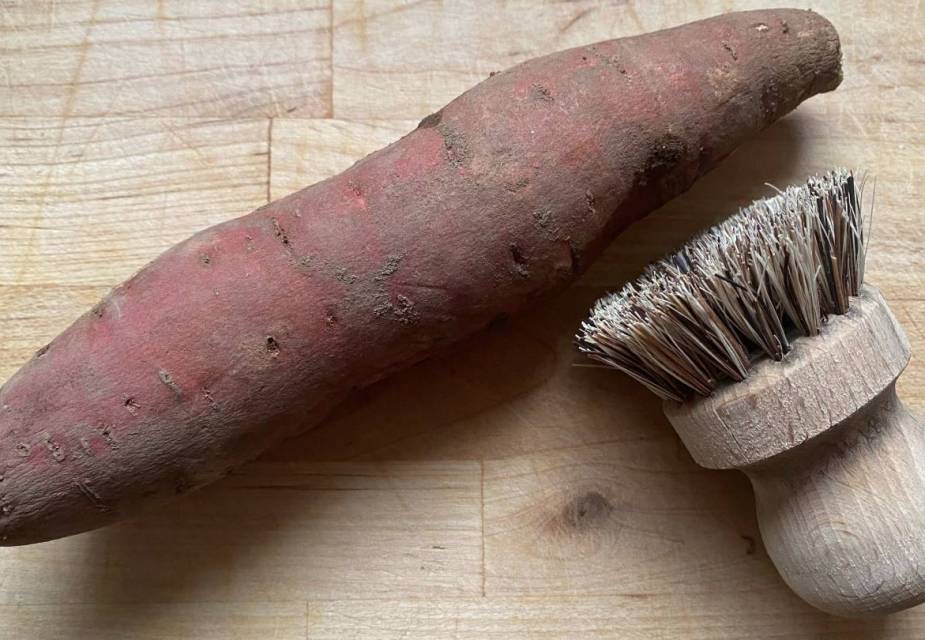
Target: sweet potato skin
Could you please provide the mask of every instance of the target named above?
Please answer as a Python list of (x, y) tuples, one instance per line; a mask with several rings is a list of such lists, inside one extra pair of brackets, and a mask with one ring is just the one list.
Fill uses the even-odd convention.
[(838, 36), (826, 20), (808, 11), (778, 10), (734, 13), (656, 33), (583, 47), (535, 59), (489, 78), (421, 122), (417, 129), (338, 175), (229, 222), (205, 230), (173, 248), (117, 288), (25, 365), (0, 391), (0, 540), (7, 545), (37, 542), (90, 529), (208, 483), (282, 439), (321, 420), (346, 394), (419, 359), (573, 280), (622, 228), (684, 190), (742, 141), (816, 93), (835, 89), (841, 78)]

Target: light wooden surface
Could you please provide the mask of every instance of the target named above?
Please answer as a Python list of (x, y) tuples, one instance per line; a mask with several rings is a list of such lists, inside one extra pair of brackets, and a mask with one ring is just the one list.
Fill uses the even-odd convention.
[[(919, 2), (822, 2), (813, 5), (835, 22), (843, 37), (846, 79), (839, 91), (813, 100), (754, 140), (687, 194), (626, 232), (580, 282), (557, 300), (371, 389), (329, 422), (215, 485), (146, 518), (65, 540), (0, 552), (0, 639), (211, 638), (922, 638), (925, 609), (914, 609), (881, 621), (845, 622), (816, 612), (792, 595), (777, 576), (758, 538), (751, 489), (740, 473), (704, 471), (692, 462), (662, 415), (657, 399), (615, 374), (577, 366), (570, 336), (595, 297), (638, 273), (643, 265), (749, 199), (835, 164), (868, 168), (877, 181), (869, 280), (879, 286), (909, 333), (915, 355), (898, 388), (913, 409), (925, 410), (925, 252), (921, 214), (925, 161), (924, 10)], [(108, 289), (174, 242), (204, 226), (224, 220), (335, 172), (388, 141), (488, 73), (540, 53), (670, 25), (728, 10), (781, 3), (740, 0), (660, 3), (635, 1), (289, 1), (14, 0), (0, 3), (0, 377), (4, 378)]]

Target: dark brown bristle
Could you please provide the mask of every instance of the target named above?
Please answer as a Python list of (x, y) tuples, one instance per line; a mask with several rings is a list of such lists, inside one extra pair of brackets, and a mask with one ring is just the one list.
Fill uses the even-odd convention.
[(681, 401), (694, 394), (709, 395), (723, 379), (744, 380), (756, 352), (779, 361), (789, 352), (791, 335), (815, 336), (829, 315), (846, 313), (850, 296), (856, 296), (863, 281), (866, 245), (861, 205), (862, 190), (851, 171), (836, 170), (746, 207), (720, 224), (701, 234), (675, 253), (648, 267), (642, 276), (616, 293), (600, 299), (578, 333), (579, 349), (592, 358), (623, 371), (664, 398)]

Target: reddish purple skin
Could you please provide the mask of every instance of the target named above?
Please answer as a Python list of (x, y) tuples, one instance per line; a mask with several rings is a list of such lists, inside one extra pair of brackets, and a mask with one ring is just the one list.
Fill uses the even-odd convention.
[(574, 49), (532, 60), (486, 80), (422, 122), (416, 130), (338, 175), (242, 217), (206, 230), (171, 249), (119, 287), (32, 359), (0, 391), (0, 539), (9, 545), (41, 541), (93, 528), (212, 481), (301, 428), (317, 423), (352, 389), (368, 384), (571, 282), (622, 228), (680, 192), (740, 143), (816, 93), (836, 88), (841, 78), (838, 36), (829, 22), (812, 12), (783, 10), (731, 14), (666, 31)]

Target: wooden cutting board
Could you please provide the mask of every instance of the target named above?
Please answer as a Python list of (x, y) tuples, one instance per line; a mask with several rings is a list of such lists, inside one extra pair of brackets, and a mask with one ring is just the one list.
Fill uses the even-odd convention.
[[(579, 283), (556, 300), (369, 390), (328, 423), (172, 507), (111, 528), (41, 545), (0, 550), (0, 639), (359, 638), (923, 638), (925, 608), (877, 621), (844, 622), (814, 611), (788, 592), (769, 562), (756, 527), (750, 488), (740, 474), (704, 471), (693, 464), (647, 392), (614, 373), (579, 366), (570, 339), (591, 302), (694, 233), (756, 197), (837, 164), (869, 170), (877, 185), (869, 277), (890, 300), (918, 353), (901, 382), (901, 392), (914, 407), (925, 411), (925, 235), (921, 221), (925, 185), (925, 104), (922, 3), (818, 1), (814, 7), (835, 22), (844, 40), (845, 82), (836, 93), (816, 98), (751, 142), (685, 195), (626, 232)], [(730, 10), (777, 4), (746, 0), (683, 2), (365, 1), (8, 0), (0, 4), (0, 378), (4, 378), (104, 293), (174, 242), (339, 171), (410, 129), (422, 118), (494, 70), (555, 50), (664, 27)]]

